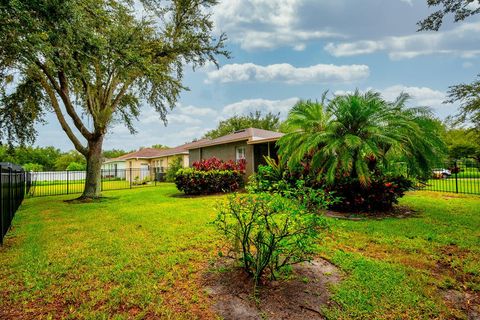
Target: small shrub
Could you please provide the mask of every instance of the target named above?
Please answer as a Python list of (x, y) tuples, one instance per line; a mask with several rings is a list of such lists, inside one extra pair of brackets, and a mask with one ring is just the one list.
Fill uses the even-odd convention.
[(277, 164), (272, 158), (266, 158), (267, 165), (259, 166), (256, 174), (251, 177), (247, 189), (251, 193), (263, 193), (261, 192), (277, 193), (289, 199), (298, 201), (311, 212), (316, 212), (320, 209), (331, 206), (339, 201), (339, 198), (334, 196), (334, 192), (327, 192), (318, 186), (318, 181), (308, 176), (302, 167), (292, 171), (280, 164)]
[(240, 261), (244, 270), (253, 277), (255, 286), (261, 278), (268, 273), (271, 279), (275, 279), (275, 275), (281, 268), (310, 259), (315, 251), (316, 244), (321, 235), (320, 231), (326, 228), (326, 223), (323, 217), (309, 212), (306, 208), (297, 202), (283, 197), (279, 194), (262, 193), (258, 194), (231, 195), (225, 204), (219, 207), (218, 215), (214, 223), (219, 231), (228, 239), (234, 252), (240, 256)]
[(181, 157), (176, 157), (169, 166), (166, 173), (165, 178), (166, 181), (169, 182), (174, 182), (175, 180), (175, 176), (178, 171), (179, 170), (183, 168), (183, 161)]
[(202, 171), (191, 168), (179, 169), (175, 177), (175, 182), (177, 189), (188, 195), (213, 194), (213, 193), (230, 192), (236, 191), (244, 186), (244, 176), (240, 171), (226, 170), (218, 170)]

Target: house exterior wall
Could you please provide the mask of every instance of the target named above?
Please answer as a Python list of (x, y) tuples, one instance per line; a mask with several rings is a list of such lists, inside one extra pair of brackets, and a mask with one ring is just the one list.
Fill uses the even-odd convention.
[(102, 169), (105, 170), (114, 170), (116, 165), (117, 170), (124, 170), (126, 165), (126, 163), (123, 159), (122, 161), (117, 161), (107, 162), (102, 164)]
[(242, 141), (240, 142), (236, 142), (204, 147), (196, 149), (189, 150), (190, 166), (192, 166), (195, 161), (203, 160), (215, 157), (223, 161), (236, 160), (236, 147), (246, 147), (246, 177), (250, 176), (254, 171), (254, 159), (253, 146), (246, 143), (246, 141)]
[(200, 158), (201, 153), (201, 149), (200, 148), (198, 149), (193, 149), (189, 150), (189, 165), (187, 166), (192, 166), (194, 162), (199, 161), (201, 160), (201, 156)]
[(151, 167), (163, 168), (163, 170), (167, 170), (177, 158), (181, 158), (182, 160), (182, 166), (184, 167), (188, 167), (189, 165), (189, 155), (184, 154), (186, 155), (177, 155), (167, 156), (155, 158), (150, 159), (150, 163)]
[(167, 156), (155, 158), (147, 159), (128, 159), (125, 161), (126, 165), (126, 180), (130, 180), (130, 167), (132, 172), (132, 179), (138, 176), (144, 176), (148, 174), (144, 172), (140, 172), (142, 168), (148, 167), (153, 178), (153, 168), (161, 168), (159, 172), (165, 172), (175, 160), (177, 158), (182, 158), (183, 167), (189, 167), (189, 155), (173, 155), (171, 156)]

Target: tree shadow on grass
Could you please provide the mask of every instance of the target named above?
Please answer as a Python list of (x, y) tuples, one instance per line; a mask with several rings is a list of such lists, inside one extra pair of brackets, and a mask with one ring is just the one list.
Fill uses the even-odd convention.
[(97, 203), (101, 203), (113, 201), (120, 199), (120, 197), (114, 197), (110, 196), (106, 197), (107, 196), (100, 196), (102, 197), (92, 198), (77, 198), (65, 200), (62, 202), (69, 204), (78, 204)]

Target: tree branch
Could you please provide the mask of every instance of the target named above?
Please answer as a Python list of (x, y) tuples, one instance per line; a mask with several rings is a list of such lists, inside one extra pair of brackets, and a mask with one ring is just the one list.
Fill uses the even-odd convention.
[(75, 149), (85, 156), (87, 156), (88, 152), (86, 148), (82, 144), (75, 135), (66, 121), (64, 117), (54, 91), (48, 84), (46, 79), (41, 75), (39, 75), (39, 81), (49, 97), (51, 101), (52, 106), (62, 128), (74, 145)]
[(63, 101), (67, 112), (72, 119), (74, 124), (80, 132), (87, 140), (92, 138), (92, 134), (84, 125), (82, 121), (76, 112), (70, 100), (68, 85), (64, 72), (60, 71), (58, 75), (60, 82), (60, 90), (59, 94)]

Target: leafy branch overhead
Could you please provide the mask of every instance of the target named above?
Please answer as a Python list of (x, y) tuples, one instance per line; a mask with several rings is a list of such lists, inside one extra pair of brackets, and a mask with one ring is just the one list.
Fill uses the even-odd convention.
[(480, 0), (427, 0), (428, 7), (441, 7), (440, 9), (432, 13), (428, 17), (421, 21), (417, 23), (419, 27), (419, 31), (424, 31), (429, 30), (438, 31), (442, 25), (444, 21), (446, 15), (453, 14), (454, 18), (454, 22), (462, 21), (473, 15), (480, 13)]
[(189, 65), (195, 68), (209, 62), (217, 64), (216, 57), (230, 55), (224, 48), (225, 35), (213, 36), (213, 25), (211, 21), (211, 7), (216, 4), (216, 0), (172, 0), (168, 1), (146, 0), (141, 1), (121, 0), (35, 0), (29, 1), (1, 0), (0, 5), (0, 86), (5, 88), (1, 93), (0, 121), (1, 141), (16, 142), (20, 144), (33, 141), (35, 137), (34, 124), (48, 113), (54, 113), (63, 130), (78, 151), (87, 158), (87, 177), (86, 186), (98, 187), (103, 137), (114, 123), (123, 123), (131, 132), (135, 131), (133, 124), (140, 112), (140, 105), (147, 104), (154, 108), (165, 123), (168, 111), (173, 108), (182, 90), (186, 89), (182, 83), (184, 66)]
[[(145, 15), (140, 18), (136, 16), (134, 3), (130, 1), (101, 1), (97, 0), (65, 1), (59, 6), (55, 1), (41, 0), (24, 2), (4, 0), (0, 10), (1, 19), (0, 34), (2, 45), (0, 52), (0, 67), (2, 86), (6, 86), (14, 73), (18, 75), (9, 87), (14, 87), (10, 95), (3, 92), (2, 107), (29, 116), (22, 121), (29, 125), (40, 118), (45, 110), (54, 111), (64, 130), (80, 152), (86, 152), (67, 120), (67, 115), (84, 139), (103, 134), (114, 121), (122, 121), (133, 131), (132, 120), (138, 116), (140, 102), (144, 100), (158, 111), (164, 121), (168, 109), (173, 107), (179, 93), (182, 89), (183, 64), (188, 63), (194, 66), (202, 65), (208, 61), (216, 63), (215, 55), (229, 55), (223, 48), (225, 34), (214, 40), (210, 34), (212, 24), (204, 10), (215, 4), (215, 1), (144, 1)], [(23, 141), (33, 138), (24, 132), (11, 131), (10, 138)], [(84, 121), (86, 116), (93, 124), (89, 129)], [(3, 112), (2, 117), (14, 117)], [(24, 126), (25, 130), (32, 131), (32, 127)], [(7, 126), (6, 119), (1, 123)]]

